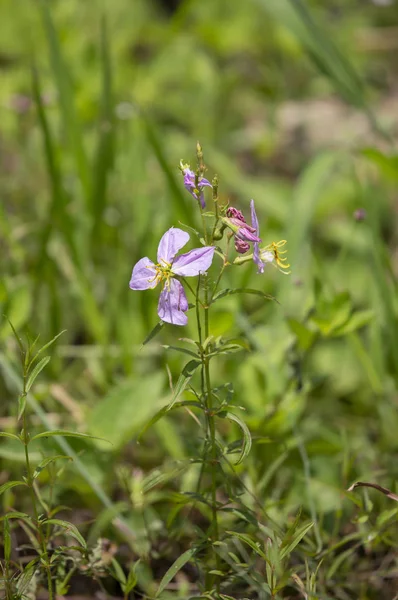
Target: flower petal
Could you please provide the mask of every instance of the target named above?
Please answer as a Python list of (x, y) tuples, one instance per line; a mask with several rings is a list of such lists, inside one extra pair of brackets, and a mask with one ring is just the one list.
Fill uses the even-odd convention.
[(129, 287), (134, 290), (140, 290), (151, 289), (155, 288), (157, 284), (155, 264), (147, 257), (144, 257), (136, 263), (133, 269)]
[(182, 276), (195, 276), (208, 270), (212, 262), (215, 250), (215, 247), (207, 246), (208, 247), (197, 248), (190, 251), (177, 257), (174, 262), (171, 269), (174, 274)]
[(157, 254), (157, 259), (159, 263), (165, 262), (166, 263), (171, 264), (177, 252), (189, 241), (190, 237), (188, 233), (178, 228), (174, 228), (172, 227), (163, 235), (159, 243)]
[(257, 235), (259, 234), (259, 225), (258, 220), (255, 209), (254, 201), (253, 198), (250, 202), (251, 216), (252, 226)]
[[(259, 243), (255, 242), (253, 245), (253, 260), (257, 266), (257, 273), (262, 274), (264, 271), (264, 264), (260, 258), (260, 254)], [(259, 232), (259, 225), (258, 220), (255, 209), (254, 200), (252, 199), (250, 203), (252, 227), (253, 227), (257, 236), (258, 236)]]
[(161, 320), (176, 325), (183, 326), (187, 324), (188, 319), (185, 313), (188, 309), (188, 303), (183, 286), (177, 279), (170, 279), (168, 284), (165, 285), (159, 297), (158, 310), (158, 314)]

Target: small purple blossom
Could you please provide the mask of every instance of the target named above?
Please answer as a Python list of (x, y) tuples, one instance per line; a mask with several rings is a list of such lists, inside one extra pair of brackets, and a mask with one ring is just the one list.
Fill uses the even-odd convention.
[(182, 326), (187, 324), (188, 320), (186, 314), (188, 307), (188, 301), (182, 284), (174, 276), (188, 277), (195, 276), (208, 270), (212, 262), (215, 248), (208, 246), (197, 248), (176, 257), (177, 252), (187, 243), (190, 238), (189, 234), (179, 228), (170, 228), (162, 237), (159, 243), (157, 254), (157, 264), (153, 263), (148, 257), (141, 258), (134, 266), (129, 286), (133, 290), (153, 289), (164, 279), (165, 283), (159, 298), (158, 309), (158, 314), (162, 321)]
[(205, 178), (199, 176), (198, 185), (196, 188), (195, 182), (196, 176), (194, 172), (188, 167), (190, 166), (185, 166), (182, 171), (184, 178), (184, 185), (187, 190), (194, 198), (200, 202), (202, 209), (205, 209), (205, 204), (203, 188), (206, 187), (212, 187), (212, 184)]

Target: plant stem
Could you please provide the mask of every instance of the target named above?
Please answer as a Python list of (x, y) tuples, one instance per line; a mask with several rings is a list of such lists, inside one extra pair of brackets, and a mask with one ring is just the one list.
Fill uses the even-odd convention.
[[(30, 462), (28, 446), (29, 444), (29, 437), (27, 429), (26, 410), (24, 409), (22, 417), (23, 421), (23, 442), (24, 446), (27, 475), (27, 484), (31, 495), (32, 507), (36, 523), (39, 541), (42, 548), (42, 553), (44, 560), (44, 564), (47, 576), (49, 600), (53, 600), (54, 597), (51, 576), (51, 568), (49, 562), (49, 558), (46, 545), (46, 541), (39, 518), (37, 507), (36, 498), (33, 485), (33, 477)], [(26, 394), (25, 384), (26, 380), (24, 376), (24, 389), (23, 394)]]
[[(204, 374), (204, 383), (202, 378), (202, 386), (206, 389), (202, 389), (203, 398), (205, 398), (208, 429), (208, 433), (210, 444), (211, 476), (212, 517), (212, 545), (219, 540), (219, 531), (217, 509), (217, 500), (216, 496), (217, 486), (217, 468), (218, 458), (216, 437), (215, 420), (213, 410), (213, 402), (209, 361), (208, 352), (207, 348), (205, 353), (202, 357), (202, 363)], [(209, 338), (209, 300), (208, 279), (207, 275), (205, 279), (204, 296), (204, 319), (205, 339)], [(213, 545), (213, 548), (217, 570), (220, 570), (220, 558), (216, 550)], [(219, 579), (217, 576), (216, 583), (216, 591), (219, 592)]]

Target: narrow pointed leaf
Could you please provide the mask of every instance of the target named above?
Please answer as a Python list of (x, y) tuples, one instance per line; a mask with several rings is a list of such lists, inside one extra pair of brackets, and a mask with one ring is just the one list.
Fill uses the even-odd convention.
[(65, 330), (63, 330), (60, 332), (52, 338), (52, 339), (39, 349), (34, 358), (32, 362), (37, 359), (39, 355), (52, 345), (61, 335), (67, 331)]
[(231, 531), (227, 531), (228, 534), (236, 538), (246, 544), (268, 564), (269, 564), (269, 560), (264, 552), (261, 548), (259, 543), (254, 541), (249, 535), (235, 532)]
[(98, 440), (104, 441), (110, 443), (106, 439), (94, 436), (87, 434), (77, 432), (73, 432), (65, 430), (52, 430), (50, 431), (46, 431), (38, 434), (32, 437), (31, 441), (43, 438), (58, 436), (69, 437), (74, 437), (89, 440), (89, 439)]
[(149, 343), (161, 330), (164, 326), (165, 323), (163, 321), (159, 321), (157, 324), (151, 331), (142, 343), (142, 347), (143, 346)]
[(272, 300), (277, 301), (273, 296), (259, 290), (247, 288), (229, 288), (220, 291), (214, 295), (212, 299), (212, 303), (216, 302), (216, 301), (228, 296), (238, 294), (247, 294), (256, 295), (268, 300)]
[(63, 520), (57, 519), (48, 519), (44, 521), (44, 524), (48, 524), (61, 527), (65, 532), (65, 534), (70, 536), (77, 540), (82, 547), (86, 549), (87, 545), (83, 537), (78, 530), (76, 526), (69, 522)]
[(175, 402), (172, 406), (168, 405), (165, 406), (160, 409), (145, 426), (140, 433), (138, 437), (139, 442), (146, 432), (167, 413), (171, 410), (174, 410), (186, 406), (190, 406), (202, 409), (202, 405), (198, 402), (194, 401), (183, 401), (181, 402)]
[(35, 366), (28, 378), (26, 386), (26, 392), (29, 392), (36, 378), (49, 362), (51, 358), (49, 356), (45, 356), (47, 357), (42, 358), (39, 363)]
[(294, 549), (313, 526), (314, 525), (313, 521), (305, 524), (296, 530), (290, 542), (284, 545), (286, 542), (283, 543), (280, 551), (280, 560), (287, 556), (289, 556)]
[(196, 549), (192, 548), (185, 552), (180, 556), (177, 559), (165, 574), (161, 581), (158, 589), (155, 596), (156, 598), (160, 595), (175, 576), (182, 568), (184, 565), (192, 559), (196, 552)]
[(11, 439), (16, 440), (21, 442), (21, 439), (15, 434), (10, 433), (6, 432), (0, 432), (0, 437), (6, 437)]
[(63, 459), (66, 460), (73, 460), (72, 457), (65, 455), (55, 455), (57, 456), (48, 457), (46, 458), (42, 461), (40, 463), (36, 468), (33, 474), (33, 478), (36, 479), (41, 473), (45, 467), (46, 467), (53, 462)]
[(231, 412), (227, 412), (224, 417), (235, 423), (239, 426), (242, 431), (243, 435), (243, 441), (242, 446), (241, 453), (238, 460), (236, 464), (239, 464), (246, 458), (250, 451), (252, 446), (252, 440), (250, 432), (247, 426), (238, 416)]
[(9, 481), (0, 486), (0, 495), (1, 495), (10, 489), (17, 486), (24, 486), (28, 485), (24, 482), (22, 481)]
[(192, 351), (186, 349), (182, 347), (167, 345), (165, 345), (161, 346), (167, 350), (173, 350), (190, 356), (198, 360), (199, 358), (198, 354)]
[(168, 406), (169, 411), (173, 406), (179, 397), (183, 392), (187, 386), (197, 368), (201, 365), (201, 361), (196, 359), (188, 362), (184, 367), (180, 375), (176, 385), (173, 392), (172, 400)]

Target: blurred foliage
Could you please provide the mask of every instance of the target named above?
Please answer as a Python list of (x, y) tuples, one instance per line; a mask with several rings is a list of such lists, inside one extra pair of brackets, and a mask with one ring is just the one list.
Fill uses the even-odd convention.
[[(169, 398), (168, 373), (175, 382), (184, 362), (160, 346), (194, 334), (190, 324), (183, 333), (167, 326), (145, 347), (141, 344), (156, 323), (157, 292), (137, 294), (127, 290), (131, 267), (141, 256), (153, 256), (163, 230), (180, 222), (196, 226), (191, 197), (185, 192), (177, 166), (181, 158), (193, 161), (196, 139), (202, 141), (209, 176), (219, 175), (221, 197), (247, 211), (251, 196), (256, 199), (264, 242), (287, 238), (292, 274), (284, 278), (271, 268), (262, 278), (249, 266), (227, 271), (225, 286), (257, 288), (276, 297), (280, 305), (252, 296), (230, 296), (214, 306), (212, 326), (213, 335), (249, 336), (250, 351), (216, 360), (213, 376), (216, 385), (233, 382), (235, 403), (245, 409), (244, 417), (254, 437), (253, 450), (243, 465), (233, 467), (240, 492), (251, 509), (265, 511), (275, 526), (287, 529), (299, 509), (316, 523), (299, 548), (293, 588), (317, 579), (317, 598), (392, 598), (397, 578), (397, 511), (391, 500), (369, 489), (344, 492), (354, 480), (370, 481), (396, 491), (398, 438), (397, 382), (398, 369), (396, 189), (398, 162), (394, 149), (397, 126), (395, 97), (397, 4), (340, 0), (325, 3), (318, 0), (181, 1), (173, 11), (159, 0), (68, 1), (38, 2), (3, 0), (0, 4), (0, 107), (0, 191), (1, 309), (19, 331), (46, 340), (67, 329), (54, 351), (54, 358), (35, 390), (36, 425), (40, 429), (44, 411), (52, 423), (110, 439), (114, 446), (70, 440), (78, 464), (65, 464), (54, 491), (58, 502), (89, 510), (100, 522), (92, 540), (103, 534), (120, 541), (123, 533), (111, 529), (111, 518), (100, 511), (110, 497), (128, 503), (125, 519), (137, 535), (132, 544), (135, 555), (152, 556), (136, 570), (140, 586), (149, 594), (161, 577), (159, 563), (169, 566), (195, 536), (196, 526), (181, 509), (171, 514), (167, 503), (178, 490), (193, 490), (198, 476), (197, 466), (178, 462), (198, 453), (200, 442), (195, 421), (188, 412), (172, 414), (149, 430), (138, 445), (135, 441), (142, 427)], [(1, 429), (13, 432), (16, 427), (18, 380), (15, 371), (17, 350), (6, 318), (0, 322), (2, 384), (0, 416)], [(20, 473), (21, 458), (11, 440), (0, 442), (1, 473)], [(15, 490), (1, 497), (4, 509), (24, 502)], [(233, 443), (239, 432), (226, 420), (223, 426), (224, 443)], [(247, 522), (224, 515), (233, 530), (246, 532)], [(44, 442), (39, 440), (35, 454), (39, 463)], [(146, 478), (161, 473), (153, 488)], [(182, 579), (180, 598), (187, 597)]]

